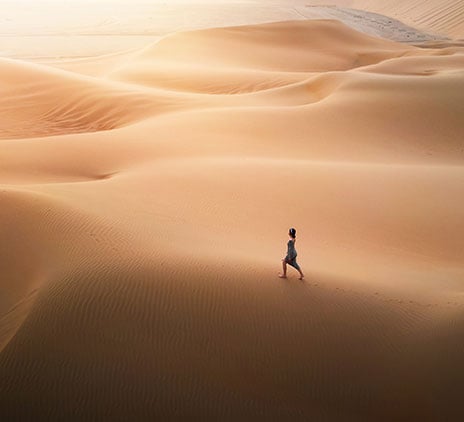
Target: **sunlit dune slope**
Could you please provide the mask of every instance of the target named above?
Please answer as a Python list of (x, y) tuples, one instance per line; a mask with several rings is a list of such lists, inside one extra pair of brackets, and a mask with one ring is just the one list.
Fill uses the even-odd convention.
[[(216, 84), (220, 86), (226, 82), (236, 85), (245, 85), (241, 90), (252, 90), (253, 85), (261, 89), (272, 86), (271, 83), (282, 84), (279, 80), (297, 77), (293, 74), (334, 70), (346, 70), (398, 56), (411, 52), (414, 48), (361, 34), (338, 21), (320, 20), (310, 24), (306, 21), (297, 21), (228, 28), (219, 28), (174, 34), (163, 39), (135, 55), (130, 62), (117, 68), (111, 77), (120, 79), (183, 89), (202, 90), (214, 89)], [(258, 78), (269, 82), (260, 84)]]

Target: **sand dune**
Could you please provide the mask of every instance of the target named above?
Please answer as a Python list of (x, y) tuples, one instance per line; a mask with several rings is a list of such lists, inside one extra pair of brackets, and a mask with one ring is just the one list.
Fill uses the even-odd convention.
[(179, 108), (179, 103), (172, 94), (168, 95), (162, 92), (151, 93), (133, 86), (121, 84), (112, 84), (107, 81), (57, 69), (47, 66), (6, 59), (1, 59), (0, 64), (0, 74), (2, 81), (2, 91), (0, 121), (0, 138), (16, 138), (33, 137), (82, 132), (88, 132), (113, 129), (147, 116), (151, 116)]
[[(464, 48), (458, 44), (415, 47), (365, 35), (337, 21), (316, 19), (175, 33), (136, 51), (49, 66), (8, 59), (0, 60), (0, 289), (0, 419), (105, 420), (182, 420), (461, 421), (461, 392), (464, 315), (464, 166)], [(297, 227), (299, 260), (307, 277), (302, 284), (291, 271), (287, 280), (277, 278), (289, 226)]]
[[(398, 20), (414, 28), (423, 30), (429, 33), (442, 34), (454, 38), (464, 38), (464, 6), (462, 2), (451, 0), (392, 0), (387, 2), (379, 0), (323, 0), (314, 5), (306, 2), (302, 6), (303, 13), (322, 6), (337, 7), (345, 8), (351, 8), (358, 9), (358, 15), (362, 16), (367, 11), (378, 13)], [(363, 23), (360, 21), (361, 25), (370, 25), (367, 23)], [(414, 36), (411, 32), (410, 37)]]
[(355, 0), (356, 6), (362, 9), (372, 10), (389, 16), (396, 17), (412, 26), (432, 30), (435, 32), (446, 34), (454, 38), (464, 38), (464, 5), (462, 2), (450, 0), (429, 0), (423, 1), (415, 0), (382, 2), (375, 0)]

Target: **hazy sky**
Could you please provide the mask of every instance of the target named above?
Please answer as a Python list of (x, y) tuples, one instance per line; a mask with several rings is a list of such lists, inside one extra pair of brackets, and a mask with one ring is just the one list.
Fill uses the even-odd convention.
[(9, 57), (42, 57), (50, 55), (60, 56), (71, 53), (77, 56), (98, 54), (146, 45), (153, 40), (172, 32), (219, 26), (231, 26), (285, 20), (302, 19), (301, 15), (296, 8), (306, 4), (308, 0), (0, 0), (0, 56)]
[(208, 25), (236, 24), (274, 20), (278, 20), (281, 15), (288, 19), (293, 14), (297, 17), (294, 7), (308, 2), (305, 0), (0, 0), (0, 35), (35, 34), (39, 35), (60, 33), (65, 29), (71, 34), (103, 31), (113, 33), (120, 31), (125, 34), (131, 31), (148, 32), (166, 32), (167, 27), (178, 29)]

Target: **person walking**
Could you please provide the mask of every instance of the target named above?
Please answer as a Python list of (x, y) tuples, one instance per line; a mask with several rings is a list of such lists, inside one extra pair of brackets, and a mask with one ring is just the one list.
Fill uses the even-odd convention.
[(283, 273), (278, 275), (281, 278), (287, 278), (287, 264), (293, 267), (298, 271), (300, 275), (299, 280), (303, 280), (304, 276), (298, 263), (296, 262), (297, 252), (295, 248), (296, 236), (296, 228), (290, 228), (288, 233), (290, 238), (287, 244), (287, 253), (286, 257), (282, 259)]

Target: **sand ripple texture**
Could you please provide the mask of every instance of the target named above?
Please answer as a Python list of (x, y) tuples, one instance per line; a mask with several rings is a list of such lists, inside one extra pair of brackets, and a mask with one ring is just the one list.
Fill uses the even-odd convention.
[[(363, 9), (369, 10), (395, 17), (415, 27), (426, 28), (435, 32), (445, 34), (455, 38), (464, 39), (464, 5), (461, 1), (449, 0), (409, 0), (403, 1), (397, 0), (393, 0), (386, 2), (380, 2), (376, 0), (346, 0), (350, 5)], [(335, 4), (343, 1), (335, 0)]]
[[(49, 66), (9, 59), (0, 60), (0, 420), (126, 420), (464, 421), (462, 382), (464, 378), (464, 48), (453, 42), (423, 48), (372, 37), (332, 20), (282, 22), (177, 33), (137, 51), (95, 61)], [(290, 268), (288, 280), (277, 279), (290, 225), (298, 228), (297, 247), (306, 282), (300, 282)]]

